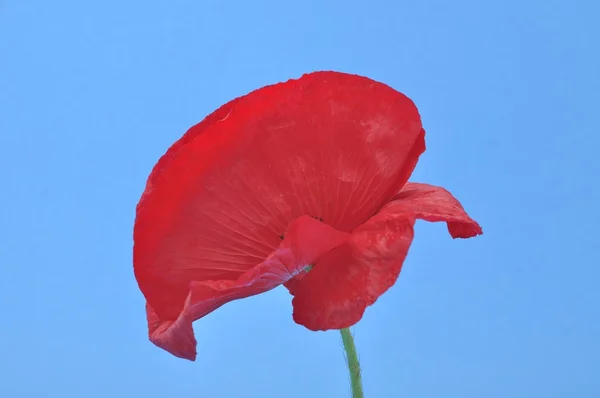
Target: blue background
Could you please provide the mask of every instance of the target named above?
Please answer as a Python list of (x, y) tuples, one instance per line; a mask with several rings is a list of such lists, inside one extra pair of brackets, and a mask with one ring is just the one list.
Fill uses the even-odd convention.
[(600, 105), (599, 3), (591, 1), (275, 1), (4, 1), (0, 3), (0, 383), (1, 397), (241, 397), (349, 397), (349, 384), (339, 337), (337, 332), (314, 333), (292, 323), (290, 296), (284, 288), (227, 305), (195, 324), (200, 353), (195, 364), (171, 356), (148, 342), (143, 298), (133, 277), (131, 258), (134, 209), (152, 166), (172, 142), (222, 103), (256, 88), (316, 70), (331, 69), (365, 75), (388, 84), (410, 96), (419, 106), (427, 132), (428, 148), (411, 180), (441, 185), (451, 190), (485, 229), (482, 238), (452, 241), (443, 225), (420, 222), (400, 281), (369, 310), (355, 329), (367, 398), (400, 397), (576, 398), (600, 397), (600, 255), (597, 230), (600, 214), (598, 114)]

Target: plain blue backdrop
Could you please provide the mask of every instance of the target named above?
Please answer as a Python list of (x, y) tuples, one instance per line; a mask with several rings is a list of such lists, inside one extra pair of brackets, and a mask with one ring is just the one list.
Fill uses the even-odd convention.
[(354, 329), (362, 364), (366, 398), (409, 397), (472, 398), (600, 398), (600, 257), (598, 229), (600, 218), (599, 108), (600, 104), (599, 2), (570, 0), (442, 1), (213, 1), (51, 1), (3, 0), (0, 7), (0, 394), (1, 398), (137, 397), (268, 398), (349, 397), (349, 384), (338, 332), (310, 332), (292, 322), (290, 296), (282, 287), (261, 296), (230, 303), (195, 324), (199, 354), (195, 363), (175, 358), (148, 342), (143, 299), (132, 272), (132, 230), (135, 207), (151, 168), (172, 142), (222, 103), (264, 85), (296, 77), (313, 70), (332, 69), (364, 75), (386, 83), (410, 96), (421, 110), (429, 146), (411, 180), (441, 185), (452, 191), (484, 229), (483, 237), (453, 241), (442, 224), (417, 223), (415, 240), (398, 283), (373, 306)]

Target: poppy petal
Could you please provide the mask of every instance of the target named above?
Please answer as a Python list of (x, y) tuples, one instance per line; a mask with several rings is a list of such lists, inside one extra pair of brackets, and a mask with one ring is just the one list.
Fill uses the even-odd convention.
[(351, 326), (361, 319), (366, 307), (374, 303), (379, 296), (395, 283), (413, 238), (413, 229), (414, 219), (405, 217), (380, 213), (352, 232), (350, 239), (342, 245), (325, 254), (305, 276), (294, 284), (293, 317), (296, 323), (303, 325), (311, 330), (320, 330), (339, 329)]
[(460, 203), (451, 193), (444, 188), (427, 184), (410, 182), (406, 184), (401, 190), (387, 206), (389, 211), (399, 214), (405, 214), (414, 216), (416, 218), (432, 222), (447, 222), (447, 226), (450, 234), (453, 238), (469, 238), (483, 233), (482, 229), (476, 221), (469, 217)]
[(321, 330), (338, 329), (351, 326), (360, 320), (367, 306), (371, 305), (396, 282), (413, 238), (413, 226), (416, 219), (447, 222), (450, 234), (456, 238), (469, 238), (483, 233), (481, 227), (467, 215), (460, 203), (446, 190), (440, 187), (416, 183), (408, 183), (392, 201), (383, 207), (381, 211), (355, 230), (346, 243), (325, 254), (303, 278), (291, 281), (286, 284), (292, 286), (294, 312), (293, 316), (295, 321), (311, 330)]
[(334, 72), (316, 72), (295, 80), (262, 88), (228, 103), (191, 130), (170, 148), (153, 169), (137, 209), (134, 233), (134, 270), (141, 290), (155, 312), (163, 319), (177, 319), (185, 303), (190, 282), (206, 280), (235, 280), (269, 255), (279, 245), (279, 238), (291, 221), (302, 215), (314, 215), (338, 230), (349, 232), (366, 220), (393, 197), (404, 184), (424, 147), (424, 135), (418, 111), (410, 99), (386, 85), (364, 77)]
[(291, 223), (285, 238), (277, 249), (262, 262), (244, 273), (235, 280), (192, 281), (189, 285), (189, 292), (181, 312), (175, 320), (161, 320), (149, 303), (147, 306), (147, 311), (150, 339), (153, 343), (176, 356), (192, 360), (196, 358), (196, 343), (192, 327), (192, 322), (202, 317), (228, 302), (268, 291), (288, 281), (317, 259), (347, 239), (348, 234), (336, 230), (308, 216), (303, 216)]
[[(221, 300), (219, 290), (206, 287), (217, 281), (233, 289), (238, 281), (265, 261), (280, 245), (280, 238), (292, 221), (303, 215), (313, 215), (342, 233), (349, 233), (366, 221), (394, 196), (406, 182), (425, 147), (423, 130), (417, 109), (410, 99), (388, 86), (365, 77), (335, 72), (315, 72), (294, 80), (262, 88), (230, 102), (192, 128), (168, 150), (153, 169), (136, 210), (134, 233), (134, 268), (136, 279), (153, 315), (165, 323), (177, 321), (193, 303), (197, 294), (190, 289), (194, 286), (216, 295), (214, 300)], [(266, 275), (270, 270), (261, 268)]]

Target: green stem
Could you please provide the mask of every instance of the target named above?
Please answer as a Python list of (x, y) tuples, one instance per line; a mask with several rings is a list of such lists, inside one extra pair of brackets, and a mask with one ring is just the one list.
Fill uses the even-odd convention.
[(344, 348), (346, 353), (347, 362), (351, 380), (352, 392), (352, 398), (362, 398), (364, 397), (362, 388), (361, 371), (354, 340), (349, 328), (340, 329)]

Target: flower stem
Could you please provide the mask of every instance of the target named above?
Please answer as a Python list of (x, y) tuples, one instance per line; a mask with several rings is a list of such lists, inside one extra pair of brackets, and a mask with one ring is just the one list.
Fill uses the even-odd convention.
[(345, 351), (351, 380), (352, 392), (352, 398), (362, 398), (364, 397), (363, 393), (361, 375), (361, 371), (354, 340), (349, 328), (340, 329), (340, 331)]

